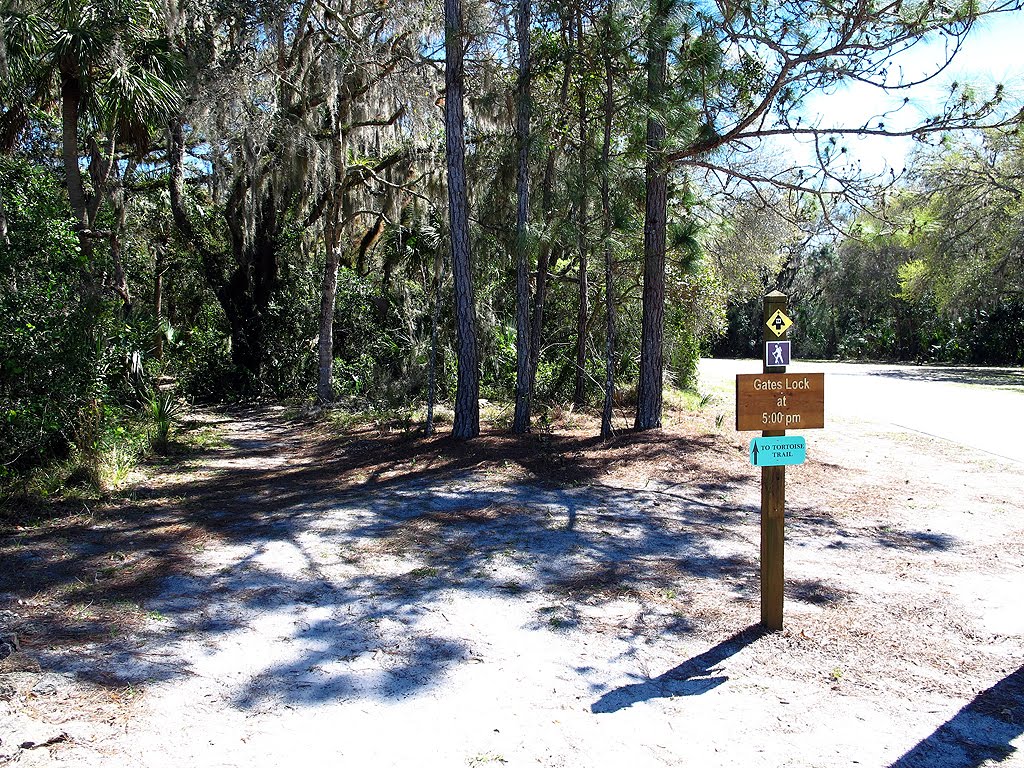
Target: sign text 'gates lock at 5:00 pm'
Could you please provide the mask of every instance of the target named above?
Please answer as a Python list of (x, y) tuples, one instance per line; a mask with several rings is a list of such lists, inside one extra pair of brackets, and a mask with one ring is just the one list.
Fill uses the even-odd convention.
[(740, 374), (736, 376), (737, 405), (736, 428), (740, 431), (783, 429), (819, 429), (824, 427), (824, 373), (808, 373), (804, 374)]

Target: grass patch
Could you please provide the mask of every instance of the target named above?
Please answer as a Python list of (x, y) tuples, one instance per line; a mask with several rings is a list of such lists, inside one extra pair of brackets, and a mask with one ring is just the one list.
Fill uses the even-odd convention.
[(467, 764), (472, 768), (477, 768), (480, 766), (500, 764), (505, 764), (508, 762), (506, 758), (499, 754), (493, 753), (481, 753), (467, 759)]
[(434, 567), (420, 567), (408, 572), (406, 576), (412, 579), (419, 580), (437, 577), (439, 574), (439, 570)]

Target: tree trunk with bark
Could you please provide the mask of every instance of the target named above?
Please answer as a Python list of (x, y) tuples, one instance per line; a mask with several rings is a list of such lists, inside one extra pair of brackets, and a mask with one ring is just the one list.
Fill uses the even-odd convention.
[(184, 155), (183, 121), (179, 118), (170, 125), (170, 147), (169, 190), (173, 218), (184, 239), (197, 250), (206, 280), (222, 308), (229, 325), (232, 362), (239, 376), (238, 384), (240, 391), (246, 394), (257, 394), (262, 386), (262, 377), (268, 341), (265, 321), (271, 302), (278, 287), (278, 241), (284, 221), (275, 201), (269, 197), (264, 199), (255, 215), (252, 236), (247, 238), (242, 235), (237, 206), (240, 190), (236, 189), (226, 205), (224, 214), (231, 237), (233, 267), (227, 275), (226, 256), (214, 246), (208, 233), (193, 225), (184, 203), (183, 159)]
[(524, 434), (530, 430), (531, 387), (530, 372), (531, 353), (529, 277), (529, 245), (527, 231), (529, 208), (529, 162), (531, 99), (530, 68), (530, 30), (531, 0), (518, 0), (516, 27), (519, 61), (516, 132), (519, 153), (517, 175), (516, 263), (516, 373), (515, 406), (512, 430), (514, 434)]
[(267, 220), (276, 216), (272, 201), (266, 200), (262, 207), (261, 215), (257, 220), (253, 240), (246, 245), (238, 260), (238, 266), (216, 295), (229, 323), (232, 344), (231, 349), (232, 362), (240, 376), (238, 384), (241, 392), (250, 395), (259, 394), (262, 389), (268, 342), (267, 314), (277, 286), (278, 275), (276, 229), (275, 222)]
[(464, 74), (461, 0), (444, 0), (446, 61), (444, 110), (451, 251), (455, 296), (457, 375), (453, 436), (460, 438), (470, 438), (479, 435), (479, 374), (470, 247), (465, 162), (464, 119)]
[(440, 251), (438, 248), (435, 252), (434, 268), (435, 286), (435, 296), (431, 314), (431, 334), (428, 364), (428, 397), (425, 430), (426, 435), (431, 435), (435, 433), (434, 420), (434, 413), (436, 398), (436, 391), (437, 351), (443, 283), (443, 268), (444, 262)]
[[(614, 399), (615, 349), (616, 319), (614, 285), (614, 264), (611, 243), (612, 220), (610, 202), (610, 171), (611, 141), (614, 111), (614, 87), (612, 61), (609, 54), (605, 54), (605, 90), (603, 102), (604, 121), (602, 142), (601, 165), (602, 241), (605, 273), (605, 319), (606, 323), (604, 396), (601, 425), (601, 438), (610, 439), (614, 433), (612, 422)], [(610, 17), (606, 19), (606, 43), (610, 44)]]
[(153, 309), (157, 327), (155, 338), (155, 357), (161, 364), (164, 360), (164, 350), (165, 328), (163, 321), (163, 288), (164, 266), (163, 259), (165, 244), (161, 243), (154, 250), (155, 257), (154, 270), (154, 286)]
[(6, 246), (10, 246), (9, 233), (9, 227), (2, 196), (0, 196), (0, 243)]
[[(576, 361), (573, 403), (578, 406), (584, 405), (586, 400), (586, 369), (587, 327), (589, 315), (588, 245), (587, 240), (588, 208), (587, 174), (588, 166), (588, 144), (586, 72), (581, 68), (578, 93), (579, 165), (579, 201), (577, 211), (577, 244), (579, 263), (577, 328), (576, 341)], [(577, 44), (582, 60), (583, 32), (582, 14), (577, 14)]]
[(335, 400), (332, 381), (333, 371), (333, 329), (339, 266), (338, 239), (335, 234), (336, 224), (329, 222), (325, 229), (325, 243), (326, 249), (324, 270), (321, 287), (321, 300), (318, 343), (318, 368), (317, 399), (323, 405)]
[[(536, 380), (542, 343), (543, 331), (544, 308), (547, 292), (548, 273), (553, 245), (545, 238), (538, 248), (537, 267), (536, 265), (533, 311), (531, 322), (531, 330), (529, 372), (530, 401), (531, 405), (536, 389)], [(553, 148), (549, 153), (542, 183), (542, 206), (546, 218), (553, 195), (553, 189), (556, 157)]]
[[(110, 238), (110, 254), (113, 271), (113, 288), (122, 301), (122, 317), (129, 317), (134, 306), (124, 264), (122, 236), (125, 231), (127, 217), (126, 182), (133, 175), (136, 163), (130, 160), (123, 172), (117, 169), (113, 171), (115, 188), (110, 197), (114, 214), (114, 220)], [(119, 165), (111, 157), (111, 166)]]
[(89, 229), (88, 202), (79, 165), (78, 126), (82, 97), (82, 88), (80, 80), (72, 73), (64, 72), (61, 79), (62, 156), (70, 206), (75, 217), (80, 246), (86, 262), (91, 268), (92, 242), (87, 233)]
[(319, 325), (317, 399), (322, 405), (334, 400), (333, 381), (333, 333), (340, 254), (341, 204), (346, 173), (345, 164), (345, 148), (343, 138), (335, 137), (333, 150), (335, 171), (334, 188), (327, 221), (324, 228), (325, 262), (321, 288), (321, 303)]
[(668, 35), (666, 30), (671, 0), (652, 0), (652, 18), (649, 40), (647, 97), (650, 114), (647, 123), (646, 195), (644, 233), (644, 273), (641, 351), (636, 413), (634, 427), (639, 430), (661, 427), (664, 357), (665, 277), (665, 262), (667, 211), (667, 165), (665, 155), (666, 128), (660, 113), (665, 87), (667, 68)]

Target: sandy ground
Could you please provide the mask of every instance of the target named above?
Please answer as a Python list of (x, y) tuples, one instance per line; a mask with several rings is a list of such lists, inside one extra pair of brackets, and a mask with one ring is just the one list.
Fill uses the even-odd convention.
[(715, 425), (714, 410), (678, 417), (663, 433), (622, 436), (604, 447), (586, 422), (517, 440), (495, 434), (468, 445), (379, 429), (335, 434), (265, 411), (216, 417), (224, 445), (150, 471), (130, 498), (82, 518), (17, 527), (5, 541), (0, 623), (20, 637), (24, 670), (0, 674), (0, 765), (147, 766), (690, 766), (1024, 766), (1024, 477), (1016, 463), (919, 434), (852, 421), (809, 435), (809, 463), (788, 469), (786, 630), (774, 634), (758, 629), (759, 472), (747, 463), (745, 436)]

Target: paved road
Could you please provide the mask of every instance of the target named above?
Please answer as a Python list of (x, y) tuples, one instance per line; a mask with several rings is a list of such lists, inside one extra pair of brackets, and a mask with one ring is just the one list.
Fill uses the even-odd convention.
[[(805, 363), (797, 360), (788, 370), (794, 373), (822, 371), (826, 374), (826, 423), (854, 420), (896, 427), (945, 439), (971, 450), (981, 451), (1024, 464), (1024, 369), (886, 365), (847, 363)], [(701, 360), (700, 371), (703, 391), (720, 390), (734, 403), (734, 376), (738, 373), (757, 373), (761, 371), (760, 360)]]

